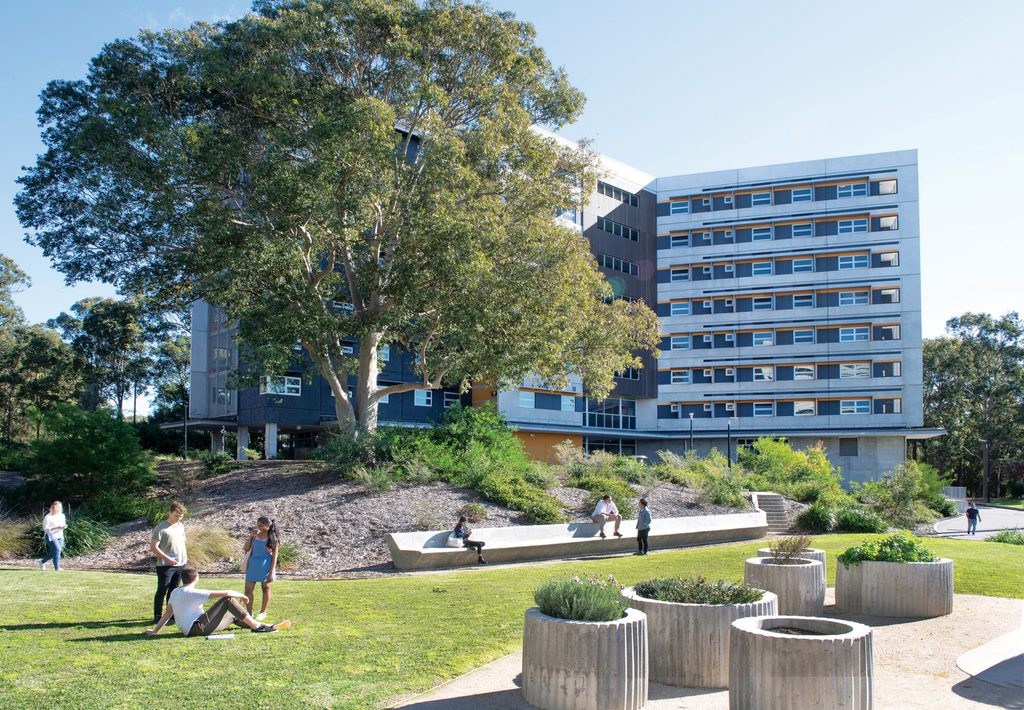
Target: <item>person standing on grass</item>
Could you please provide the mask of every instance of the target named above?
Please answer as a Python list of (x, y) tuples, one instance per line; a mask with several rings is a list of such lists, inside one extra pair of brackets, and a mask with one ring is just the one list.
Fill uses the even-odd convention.
[(614, 521), (614, 535), (618, 537), (623, 537), (619, 530), (622, 518), (611, 496), (606, 494), (602, 498), (597, 504), (591, 516), (593, 522), (598, 524), (601, 539), (606, 537), (604, 530), (605, 524), (610, 521)]
[(967, 523), (967, 534), (976, 534), (977, 523), (981, 520), (980, 512), (976, 507), (974, 502), (970, 502), (966, 511)]
[(169, 599), (171, 592), (179, 586), (182, 569), (188, 560), (187, 555), (185, 530), (182, 519), (186, 512), (185, 506), (178, 502), (172, 502), (168, 518), (154, 527), (151, 534), (150, 548), (156, 559), (157, 588), (154, 598), (154, 624), (162, 618), (164, 601)]
[(46, 561), (52, 561), (55, 572), (61, 572), (61, 556), (64, 545), (64, 532), (67, 527), (66, 517), (63, 513), (61, 501), (53, 501), (50, 506), (48, 513), (44, 516), (42, 525), (44, 534), (44, 541), (47, 552), (46, 556), (39, 561), (40, 570), (44, 570)]
[(468, 525), (468, 520), (466, 516), (461, 515), (453, 531), (453, 535), (457, 538), (461, 539), (464, 548), (470, 548), (475, 550), (478, 556), (478, 564), (488, 564), (482, 553), (482, 549), (485, 544), (483, 541), (475, 541), (469, 539), (473, 531)]
[[(172, 591), (164, 614), (157, 620), (155, 628), (145, 630), (144, 635), (151, 636), (157, 634), (173, 617), (178, 627), (186, 637), (205, 636), (224, 630), (233, 623), (258, 633), (268, 633), (291, 627), (291, 622), (287, 620), (271, 625), (260, 623), (249, 614), (243, 604), (249, 604), (249, 598), (244, 594), (230, 590), (213, 591), (197, 589), (198, 571), (192, 565), (186, 565), (179, 570), (183, 586)], [(219, 599), (204, 613), (203, 605), (211, 598)]]
[(633, 554), (644, 556), (648, 554), (648, 538), (652, 521), (652, 516), (648, 508), (648, 501), (642, 497), (639, 501), (640, 509), (637, 522), (637, 534), (638, 552)]
[(257, 527), (250, 534), (245, 546), (245, 551), (248, 555), (245, 577), (245, 594), (248, 598), (246, 604), (248, 612), (252, 615), (254, 591), (256, 583), (261, 583), (262, 596), (261, 611), (255, 617), (259, 622), (266, 618), (271, 596), (271, 583), (275, 580), (279, 545), (279, 538), (274, 521), (262, 515), (257, 521)]

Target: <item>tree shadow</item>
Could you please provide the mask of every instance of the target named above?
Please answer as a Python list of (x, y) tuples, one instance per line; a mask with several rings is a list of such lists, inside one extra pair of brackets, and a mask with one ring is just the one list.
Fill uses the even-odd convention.
[(0, 631), (44, 631), (62, 629), (75, 629), (79, 628), (88, 629), (122, 628), (143, 627), (152, 624), (152, 619), (125, 619), (84, 622), (51, 622), (16, 624), (0, 624)]
[(128, 634), (121, 634), (101, 635), (69, 639), (71, 643), (92, 642), (136, 642), (140, 641), (153, 642), (187, 638), (179, 633), (173, 633), (159, 634), (152, 636), (148, 636), (139, 631)]
[(979, 704), (1010, 710), (1024, 710), (1024, 697), (1019, 687), (1011, 688), (994, 685), (974, 677), (970, 677), (953, 685), (952, 690), (956, 695)]

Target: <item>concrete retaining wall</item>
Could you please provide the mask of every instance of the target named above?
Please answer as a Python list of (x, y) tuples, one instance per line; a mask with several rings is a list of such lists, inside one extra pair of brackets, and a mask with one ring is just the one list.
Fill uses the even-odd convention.
[[(805, 548), (798, 556), (804, 559), (811, 559), (821, 562), (821, 572), (823, 583), (827, 581), (826, 554), (824, 550), (813, 548)], [(772, 555), (770, 548), (758, 548), (758, 557), (771, 557)]]
[(647, 618), (644, 612), (628, 608), (625, 618), (610, 622), (582, 622), (559, 619), (542, 614), (536, 607), (525, 612), (522, 678), (522, 696), (529, 704), (545, 710), (637, 710), (645, 705), (648, 699), (648, 649)]
[(760, 601), (743, 604), (714, 605), (673, 603), (654, 600), (639, 596), (632, 587), (622, 592), (630, 601), (630, 606), (647, 614), (650, 645), (650, 680), (679, 687), (727, 688), (729, 680), (729, 644), (731, 623), (740, 618), (778, 614), (778, 598), (773, 592), (766, 592)]
[(954, 575), (953, 560), (943, 558), (935, 562), (917, 562), (907, 563), (867, 561), (847, 566), (837, 562), (836, 587), (836, 608), (844, 612), (878, 616), (907, 617), (935, 617), (952, 613)]
[(785, 615), (812, 616), (820, 616), (823, 612), (825, 589), (824, 577), (821, 571), (822, 563), (816, 560), (799, 559), (791, 560), (791, 564), (777, 564), (769, 557), (756, 557), (746, 559), (744, 580), (748, 585), (774, 592), (778, 597), (779, 613)]

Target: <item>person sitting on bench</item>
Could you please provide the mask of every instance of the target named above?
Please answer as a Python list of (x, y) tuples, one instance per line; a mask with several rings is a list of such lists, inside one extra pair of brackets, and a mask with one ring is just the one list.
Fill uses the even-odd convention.
[(599, 524), (600, 537), (605, 539), (604, 525), (610, 521), (614, 521), (614, 535), (618, 537), (623, 537), (619, 530), (622, 518), (611, 496), (606, 494), (602, 498), (598, 503), (591, 516), (593, 522)]
[(461, 515), (452, 533), (455, 538), (462, 539), (463, 547), (474, 549), (478, 556), (478, 564), (488, 564), (482, 553), (482, 549), (486, 543), (482, 541), (469, 540), (472, 530), (468, 525), (467, 517)]
[[(193, 565), (187, 565), (181, 568), (181, 579), (183, 586), (172, 590), (165, 612), (154, 628), (145, 630), (144, 634), (150, 636), (156, 635), (173, 616), (175, 623), (186, 637), (207, 636), (225, 629), (233, 623), (257, 633), (269, 633), (291, 627), (291, 622), (286, 620), (270, 625), (256, 621), (248, 612), (245, 606), (249, 600), (244, 594), (231, 590), (212, 591), (197, 589), (198, 571)], [(219, 599), (204, 613), (203, 606), (210, 598)]]

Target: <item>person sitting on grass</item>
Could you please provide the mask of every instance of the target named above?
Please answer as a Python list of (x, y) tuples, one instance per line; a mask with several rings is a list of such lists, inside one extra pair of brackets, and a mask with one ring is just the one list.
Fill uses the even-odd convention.
[(488, 564), (482, 553), (482, 549), (485, 544), (483, 541), (474, 541), (469, 539), (473, 531), (468, 525), (467, 517), (463, 515), (459, 519), (452, 534), (457, 538), (462, 539), (463, 547), (473, 549), (477, 552), (479, 564)]
[(619, 530), (622, 518), (611, 496), (606, 494), (602, 498), (597, 504), (591, 516), (593, 522), (599, 525), (600, 538), (605, 538), (604, 525), (610, 521), (614, 521), (614, 535), (618, 537), (623, 537)]
[[(173, 615), (176, 625), (186, 637), (207, 636), (225, 629), (233, 623), (257, 633), (268, 633), (291, 627), (291, 622), (286, 620), (270, 625), (258, 622), (249, 614), (244, 606), (249, 600), (244, 594), (231, 590), (212, 591), (197, 589), (198, 571), (193, 565), (185, 565), (181, 570), (181, 579), (183, 586), (172, 590), (166, 610), (153, 629), (144, 630), (144, 635), (151, 636), (157, 634)], [(217, 600), (204, 614), (203, 605), (212, 597)]]

